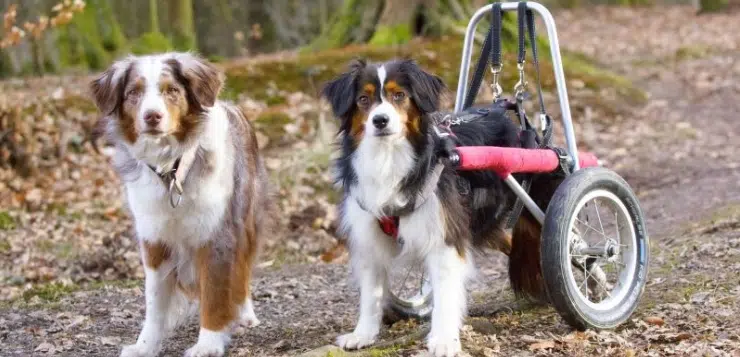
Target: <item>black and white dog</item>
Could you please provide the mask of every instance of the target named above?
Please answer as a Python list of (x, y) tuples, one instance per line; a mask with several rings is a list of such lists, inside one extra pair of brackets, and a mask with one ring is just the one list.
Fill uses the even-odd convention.
[[(347, 236), (353, 272), (360, 285), (361, 295), (359, 320), (353, 332), (338, 337), (337, 345), (350, 349), (371, 345), (378, 335), (386, 296), (387, 269), (400, 260), (423, 260), (432, 284), (434, 306), (427, 346), (433, 356), (453, 356), (461, 351), (459, 332), (466, 309), (466, 280), (474, 273), (473, 250), (487, 246), (498, 249), (511, 257), (511, 279), (515, 290), (536, 296), (541, 295), (538, 251), (540, 226), (530, 214), (523, 214), (515, 227), (512, 241), (503, 229), (507, 208), (512, 205), (514, 196), (492, 172), (458, 172), (439, 161), (440, 155), (451, 152), (439, 149), (445, 147), (433, 117), (445, 88), (441, 79), (424, 71), (411, 60), (395, 60), (384, 63), (352, 62), (349, 71), (326, 84), (321, 94), (329, 101), (336, 117), (340, 120), (341, 154), (335, 163), (338, 182), (344, 193), (341, 209), (341, 230)], [(457, 145), (519, 147), (520, 143), (516, 124), (503, 115), (495, 114), (453, 127), (451, 136)], [(540, 177), (534, 181), (532, 197), (541, 204), (553, 193)]]

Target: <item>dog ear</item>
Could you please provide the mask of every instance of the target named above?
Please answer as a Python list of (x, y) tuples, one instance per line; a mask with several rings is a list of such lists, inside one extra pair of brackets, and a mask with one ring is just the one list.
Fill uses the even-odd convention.
[(103, 114), (105, 116), (111, 115), (119, 109), (123, 101), (125, 87), (129, 71), (132, 64), (132, 60), (129, 58), (116, 62), (104, 72), (90, 83), (90, 90), (94, 103)]
[(210, 107), (214, 105), (220, 92), (224, 82), (224, 75), (209, 62), (201, 57), (188, 53), (176, 53), (167, 63), (172, 69), (177, 80), (181, 82), (186, 89), (188, 102), (189, 105), (193, 111), (203, 111), (205, 107)]
[(342, 74), (338, 77), (326, 83), (321, 91), (321, 95), (328, 100), (331, 105), (334, 115), (338, 118), (346, 118), (352, 111), (355, 106), (356, 94), (356, 82), (358, 75), (366, 66), (366, 62), (360, 59), (356, 59), (351, 62), (349, 66), (349, 71)]
[(424, 114), (434, 112), (439, 110), (440, 100), (447, 87), (439, 76), (430, 74), (423, 70), (413, 61), (407, 60), (401, 64), (402, 71), (408, 74), (411, 86), (412, 98), (420, 111)]

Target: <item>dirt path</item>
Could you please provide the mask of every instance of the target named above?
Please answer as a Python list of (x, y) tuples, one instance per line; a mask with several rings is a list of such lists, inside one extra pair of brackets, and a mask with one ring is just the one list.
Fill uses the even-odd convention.
[[(656, 24), (652, 24), (660, 12), (652, 9), (646, 16), (637, 16), (636, 10), (616, 9), (584, 10), (559, 14), (569, 26), (561, 30), (561, 42), (572, 49), (590, 52), (643, 86), (650, 96), (647, 106), (635, 108), (621, 118), (607, 118), (587, 113), (577, 128), (584, 145), (608, 161), (608, 166), (622, 174), (637, 192), (647, 216), (652, 242), (652, 263), (648, 288), (634, 319), (615, 331), (572, 333), (552, 309), (531, 307), (512, 299), (504, 281), (504, 262), (496, 255), (481, 263), (482, 282), (473, 286), (471, 314), (463, 333), (463, 347), (473, 356), (554, 354), (567, 356), (616, 355), (740, 355), (740, 322), (736, 318), (740, 310), (740, 140), (736, 137), (740, 132), (740, 54), (736, 51), (740, 36), (715, 30), (732, 21), (726, 16), (694, 20), (686, 8), (676, 8)], [(229, 354), (233, 356), (292, 356), (329, 344), (338, 333), (351, 330), (356, 318), (357, 291), (348, 280), (346, 264), (313, 263), (258, 269), (255, 288), (255, 308), (263, 324), (234, 339)], [(0, 306), (0, 356), (116, 356), (121, 344), (134, 342), (143, 316), (142, 284), (129, 282), (69, 293), (57, 301)], [(633, 43), (641, 36), (621, 30), (625, 20), (645, 21), (653, 46), (635, 45), (622, 57), (616, 44)], [(196, 340), (197, 328), (194, 322), (178, 332), (166, 346), (165, 356), (177, 356)], [(423, 345), (414, 338), (364, 352), (374, 356), (415, 355)], [(384, 342), (419, 334), (425, 327), (400, 323), (384, 333)], [(681, 53), (699, 49), (689, 46), (693, 37), (703, 39), (701, 52), (685, 57)], [(594, 44), (582, 38), (609, 38), (598, 47), (610, 49), (600, 53), (592, 50)], [(680, 40), (673, 38), (688, 26), (699, 32)], [(320, 350), (315, 356), (341, 355)]]

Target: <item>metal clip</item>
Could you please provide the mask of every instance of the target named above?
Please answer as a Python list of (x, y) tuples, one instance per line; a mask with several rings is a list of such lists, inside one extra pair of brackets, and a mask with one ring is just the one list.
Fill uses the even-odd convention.
[[(180, 204), (182, 197), (183, 192), (183, 188), (173, 171), (170, 180), (169, 185), (170, 203), (172, 208), (176, 208)], [(175, 195), (177, 195), (177, 199), (175, 199)]]
[(548, 121), (547, 120), (547, 116), (545, 113), (541, 113), (539, 114), (540, 128), (542, 132), (543, 132), (547, 130)]
[(499, 76), (501, 72), (502, 68), (502, 65), (499, 65), (495, 67), (491, 65), (491, 72), (493, 75), (493, 81), (491, 85), (491, 87), (493, 94), (494, 100), (498, 100), (503, 92), (502, 88), (499, 83)]
[(517, 63), (517, 66), (519, 74), (519, 81), (516, 83), (514, 87), (515, 95), (519, 100), (523, 99), (523, 95), (526, 90), (527, 82), (525, 77), (524, 66), (524, 62), (520, 63)]

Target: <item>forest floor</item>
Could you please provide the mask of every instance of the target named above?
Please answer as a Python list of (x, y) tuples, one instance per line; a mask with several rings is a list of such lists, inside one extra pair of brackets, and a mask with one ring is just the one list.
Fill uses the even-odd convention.
[[(647, 286), (637, 311), (628, 322), (612, 331), (573, 332), (552, 308), (535, 307), (514, 299), (507, 288), (504, 258), (495, 252), (479, 260), (481, 280), (471, 286), (470, 313), (461, 335), (465, 354), (473, 356), (519, 356), (542, 355), (577, 356), (740, 356), (740, 220), (740, 83), (740, 31), (728, 31), (737, 23), (737, 14), (695, 16), (689, 7), (625, 9), (600, 7), (556, 12), (561, 43), (566, 49), (582, 52), (633, 81), (649, 95), (645, 104), (616, 107), (603, 105), (609, 92), (591, 93), (590, 100), (580, 100), (589, 89), (577, 81), (569, 82), (580, 146), (594, 152), (629, 182), (641, 200), (651, 238), (651, 262)], [(119, 183), (108, 167), (104, 155), (95, 155), (86, 143), (50, 170), (48, 176), (21, 179), (7, 169), (0, 174), (0, 356), (116, 356), (122, 344), (134, 343), (144, 315), (142, 271), (120, 197)], [(358, 293), (348, 276), (347, 256), (333, 235), (336, 195), (332, 193), (326, 164), (330, 154), (329, 140), (303, 121), (307, 117), (329, 126), (331, 119), (309, 94), (290, 93), (284, 106), (288, 121), (277, 137), (267, 133), (261, 136), (269, 166), (280, 187), (283, 231), (268, 241), (260, 259), (253, 286), (256, 312), (263, 323), (232, 340), (230, 356), (417, 356), (423, 349), (424, 322), (399, 322), (384, 330), (379, 346), (347, 354), (330, 347), (334, 337), (352, 330), (357, 316)], [(58, 97), (84, 87), (85, 78), (46, 78), (33, 82), (10, 81), (0, 84), (11, 99), (37, 96), (45, 90)], [(163, 356), (178, 356), (197, 339), (197, 324), (193, 320), (167, 342)], [(273, 110), (242, 97), (241, 104), (258, 112)]]

